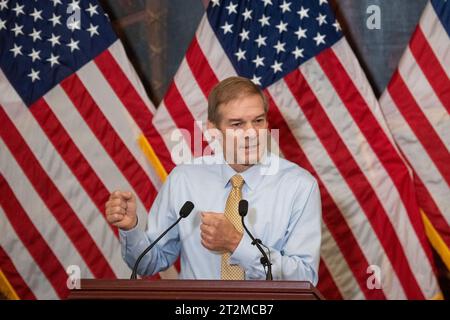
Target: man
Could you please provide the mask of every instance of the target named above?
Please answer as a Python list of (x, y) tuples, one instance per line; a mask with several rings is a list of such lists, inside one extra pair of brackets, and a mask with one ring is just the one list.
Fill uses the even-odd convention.
[[(131, 268), (141, 252), (178, 218), (179, 211), (185, 201), (191, 200), (195, 205), (194, 211), (166, 235), (141, 261), (138, 273), (142, 275), (152, 275), (169, 267), (180, 255), (181, 259), (181, 279), (265, 279), (265, 271), (260, 261), (261, 254), (251, 243), (251, 239), (243, 230), (237, 202), (242, 199), (248, 200), (249, 208), (245, 223), (254, 236), (261, 239), (263, 244), (267, 247), (274, 280), (302, 280), (317, 284), (321, 231), (321, 208), (319, 188), (316, 181), (309, 173), (292, 163), (266, 151), (263, 135), (268, 128), (267, 116), (268, 104), (264, 93), (247, 78), (231, 77), (220, 82), (212, 91), (208, 100), (208, 129), (221, 132), (220, 144), (223, 148), (222, 154), (200, 158), (196, 163), (179, 165), (173, 170), (162, 187), (149, 213), (146, 233), (137, 228), (136, 199), (131, 192), (114, 191), (106, 205), (106, 215), (109, 222), (120, 229), (123, 258)], [(277, 170), (269, 173), (262, 168), (273, 163), (278, 163)]]

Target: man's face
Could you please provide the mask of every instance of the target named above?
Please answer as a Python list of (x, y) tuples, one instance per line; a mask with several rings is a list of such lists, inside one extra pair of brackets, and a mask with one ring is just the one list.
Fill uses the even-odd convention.
[(218, 107), (218, 111), (219, 119), (216, 125), (209, 123), (210, 128), (214, 127), (220, 130), (223, 138), (222, 143), (225, 158), (228, 163), (248, 165), (254, 164), (258, 162), (265, 150), (268, 124), (262, 98), (258, 95), (250, 95), (240, 97)]

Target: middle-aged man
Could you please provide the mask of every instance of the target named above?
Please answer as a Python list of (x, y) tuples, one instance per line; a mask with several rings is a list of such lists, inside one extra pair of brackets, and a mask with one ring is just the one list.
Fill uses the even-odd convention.
[[(298, 166), (267, 151), (259, 133), (266, 131), (268, 127), (267, 115), (268, 109), (267, 99), (261, 89), (245, 78), (232, 77), (222, 81), (213, 88), (208, 100), (208, 129), (221, 132), (222, 153), (196, 159), (195, 163), (178, 165), (170, 174), (159, 192), (148, 215), (147, 228), (145, 232), (138, 228), (135, 195), (126, 191), (114, 191), (106, 205), (106, 215), (109, 222), (120, 229), (120, 238), (123, 258), (131, 268), (142, 251), (179, 217), (179, 210), (187, 200), (195, 204), (195, 210), (166, 235), (141, 261), (137, 272), (142, 275), (152, 275), (171, 266), (177, 258), (181, 257), (181, 279), (266, 279), (265, 270), (260, 261), (261, 254), (253, 244), (250, 238), (244, 231), (238, 211), (238, 202), (242, 199), (248, 200), (249, 208), (245, 223), (254, 236), (261, 239), (267, 250), (272, 266), (273, 280), (302, 280), (317, 284), (321, 236), (321, 205), (318, 184), (308, 172)], [(277, 163), (276, 170), (269, 173), (262, 168)]]

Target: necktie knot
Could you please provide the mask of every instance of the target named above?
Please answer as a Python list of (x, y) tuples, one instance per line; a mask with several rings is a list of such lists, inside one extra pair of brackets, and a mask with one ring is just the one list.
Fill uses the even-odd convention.
[(231, 178), (231, 183), (234, 189), (235, 188), (241, 189), (244, 183), (244, 180), (242, 176), (238, 174), (237, 174), (232, 177)]

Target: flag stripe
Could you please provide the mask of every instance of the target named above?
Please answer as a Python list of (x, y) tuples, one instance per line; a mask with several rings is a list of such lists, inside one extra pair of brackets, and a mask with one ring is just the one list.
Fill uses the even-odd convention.
[(53, 253), (51, 249), (35, 228), (33, 224), (13, 193), (4, 179), (3, 175), (0, 175), (0, 191), (2, 195), (0, 198), (1, 205), (8, 219), (24, 244), (36, 262), (47, 277), (60, 298), (65, 298), (68, 294), (68, 290), (65, 286), (67, 275), (64, 268)]
[(323, 259), (321, 259), (319, 266), (319, 277), (320, 281), (318, 283), (317, 288), (321, 294), (327, 297), (327, 299), (332, 300), (343, 300), (343, 297), (340, 292), (339, 289), (334, 282), (330, 272), (329, 272), (328, 268), (323, 261)]
[(419, 23), (420, 27), (424, 34), (424, 35), (432, 49), (435, 56), (441, 63), (441, 65), (445, 72), (448, 79), (450, 76), (450, 54), (448, 54), (448, 47), (441, 44), (448, 43), (449, 36), (447, 32), (442, 25), (438, 16), (436, 12), (430, 2), (428, 2), (423, 13)]
[(116, 94), (122, 102), (153, 148), (158, 150), (158, 156), (166, 170), (170, 172), (174, 165), (171, 160), (170, 153), (160, 136), (153, 126), (153, 116), (139, 95), (135, 88), (130, 82), (128, 78), (110, 52), (107, 50), (98, 56), (94, 61)]
[(450, 185), (450, 166), (447, 165), (450, 163), (450, 156), (448, 150), (434, 130), (431, 124), (426, 119), (424, 115), (398, 71), (396, 71), (392, 79), (388, 90), (393, 100), (403, 117), (407, 122), (441, 174), (447, 185)]
[(364, 135), (367, 141), (386, 171), (397, 190), (404, 206), (406, 210), (406, 215), (410, 217), (410, 222), (415, 230), (421, 244), (430, 262), (433, 261), (432, 255), (425, 236), (421, 230), (423, 230), (423, 226), (421, 222), (419, 210), (414, 201), (410, 201), (414, 198), (413, 184), (411, 183), (405, 185), (405, 181), (411, 180), (408, 177), (409, 173), (404, 163), (388, 139), (384, 131), (357, 89), (356, 86), (332, 49), (325, 51), (316, 57), (317, 60), (338, 94), (355, 123)]
[(422, 206), (422, 208), (432, 224), (436, 230), (438, 230), (441, 237), (448, 247), (450, 248), (450, 226), (438, 208), (436, 204), (430, 194), (428, 190), (420, 178), (415, 174), (415, 178), (417, 194), (418, 199)]
[[(176, 86), (186, 105), (190, 112), (197, 121), (202, 121), (204, 126), (207, 120), (207, 108), (202, 107), (207, 105), (207, 98), (202, 90), (205, 88), (200, 88), (198, 81), (200, 79), (195, 75), (193, 74), (191, 69), (187, 63), (186, 59), (183, 59), (176, 74), (175, 73), (174, 81)], [(216, 83), (215, 81), (213, 85)]]
[[(49, 92), (45, 95), (45, 99), (51, 110), (65, 129), (72, 140), (109, 191), (120, 189), (127, 190), (134, 190), (123, 175), (94, 134), (64, 91), (60, 86), (56, 86)], [(107, 226), (93, 225), (90, 217), (85, 221), (90, 221), (91, 230), (91, 234), (98, 237), (97, 243), (103, 248), (109, 247), (118, 240), (105, 236), (94, 230), (108, 230)], [(140, 220), (146, 219), (147, 211), (140, 198), (137, 196), (137, 210)], [(120, 254), (116, 252), (118, 247), (114, 245), (111, 248), (111, 258), (116, 266), (119, 261), (120, 265), (124, 265), (123, 260)], [(92, 207), (81, 209), (89, 215), (97, 210)], [(90, 203), (84, 200), (86, 197), (81, 194), (79, 201), (83, 202), (82, 207)], [(60, 178), (66, 180), (70, 179), (70, 173), (68, 172)], [(69, 200), (74, 201), (75, 197), (72, 195)], [(60, 176), (62, 171), (57, 171)], [(37, 124), (35, 128), (40, 128)]]
[[(119, 243), (103, 217), (99, 213), (91, 200), (53, 146), (49, 141), (29, 109), (20, 100), (13, 88), (9, 86), (7, 81), (0, 81), (0, 86), (7, 94), (0, 96), (0, 103), (4, 103), (5, 111), (11, 119), (24, 139), (48, 177), (52, 179), (56, 187), (63, 196), (68, 204), (83, 224), (103, 254), (110, 259), (114, 271), (119, 272), (124, 267), (123, 259), (118, 251)], [(61, 103), (56, 103), (57, 109), (65, 115), (72, 113), (77, 113), (75, 107), (65, 108), (71, 105), (67, 98)], [(29, 208), (27, 200), (21, 203), (29, 215), (38, 217), (36, 221), (40, 221), (38, 216), (46, 211), (41, 212), (36, 208)], [(16, 189), (24, 188), (21, 192), (17, 191), (19, 198), (27, 194), (28, 190), (35, 190), (28, 188), (30, 184), (25, 184)], [(64, 243), (62, 238), (55, 238), (51, 242), (55, 241), (55, 248)], [(77, 133), (80, 129), (80, 123), (69, 123), (73, 127)], [(97, 140), (93, 138), (83, 141), (89, 141), (88, 145), (91, 149)], [(63, 91), (57, 86), (52, 91)], [(107, 173), (111, 175), (115, 170), (111, 170)], [(87, 127), (83, 133), (90, 132)], [(97, 232), (101, 229), (105, 232)], [(65, 232), (63, 237), (67, 239)], [(63, 125), (67, 128), (67, 123)], [(38, 200), (42, 199), (38, 195)], [(53, 95), (49, 92), (48, 96)]]
[(7, 278), (14, 290), (16, 292), (20, 299), (25, 299), (32, 300), (36, 299), (36, 297), (31, 290), (19, 273), (12, 262), (10, 258), (1, 245), (0, 248), (0, 264), (2, 267), (1, 271)]
[(0, 109), (0, 119), (3, 124), (0, 129), (1, 135), (5, 143), (28, 178), (40, 196), (73, 243), (90, 268), (94, 275), (98, 277), (105, 276), (114, 277), (114, 273), (109, 264), (88, 232), (77, 216), (53, 182), (39, 163), (30, 149), (22, 137), (4, 111), (3, 106)]
[[(0, 230), (9, 236), (5, 237), (0, 237), (0, 247), (3, 248), (10, 258), (12, 263), (18, 272), (18, 275), (24, 280), (27, 285), (33, 292), (37, 299), (57, 299), (58, 296), (52, 285), (34, 260), (29, 251), (19, 237), (7, 217), (1, 205), (0, 206)], [(39, 290), (35, 290), (38, 285)]]
[[(335, 239), (340, 249), (359, 284), (361, 290), (367, 298), (371, 298), (371, 294), (382, 294), (378, 297), (383, 298), (383, 291), (369, 291), (365, 286), (365, 271), (369, 265), (358, 243), (339, 209), (324, 184), (321, 177), (310, 162), (299, 144), (302, 140), (296, 138), (293, 134), (293, 130), (283, 118), (283, 116), (278, 107), (273, 100), (270, 92), (266, 90), (270, 105), (269, 114), (269, 120), (272, 128), (280, 129), (280, 136), (284, 138), (280, 142), (280, 147), (287, 158), (296, 163), (315, 176), (319, 183), (319, 187), (321, 192), (322, 206), (322, 218), (328, 229)], [(289, 108), (289, 104), (285, 102), (284, 106)], [(295, 125), (300, 125), (297, 120)]]
[(33, 186), (28, 182), (29, 180), (4, 143), (0, 139), (0, 149), (4, 150), (0, 156), (1, 162), (1, 171), (10, 188), (15, 194), (19, 203), (25, 211), (36, 229), (47, 243), (50, 244), (53, 252), (63, 266), (77, 264), (83, 272), (86, 277), (92, 277), (92, 273), (86, 265), (82, 257), (76, 249), (58, 222), (49, 210)]
[(404, 53), (399, 66), (398, 71), (400, 75), (409, 89), (414, 99), (426, 118), (426, 119), (433, 127), (436, 133), (446, 146), (450, 146), (450, 135), (447, 133), (450, 132), (450, 116), (448, 112), (442, 104), (432, 87), (426, 78), (423, 72), (409, 48), (407, 48)]
[(117, 134), (115, 130), (109, 123), (77, 75), (74, 74), (61, 82), (61, 86), (64, 90), (90, 128), (122, 173), (133, 187), (139, 197), (148, 211), (156, 194), (156, 190), (148, 177), (132, 155), (126, 146)]
[[(369, 295), (361, 290), (361, 286), (368, 287), (363, 283), (360, 284), (357, 282), (362, 280), (357, 278), (353, 273), (347, 259), (343, 255), (335, 239), (326, 224), (322, 224), (322, 231), (321, 256), (321, 261), (328, 271), (333, 280), (334, 284), (338, 287), (338, 292), (342, 295), (343, 299), (356, 299), (360, 300), (371, 299), (383, 299), (384, 295), (382, 289), (377, 292), (371, 292)], [(318, 288), (325, 287), (328, 279), (319, 278)], [(329, 294), (333, 295), (333, 293), (329, 293), (330, 288), (324, 288), (324, 293), (328, 297)], [(380, 297), (370, 295), (374, 293), (381, 293)], [(361, 270), (359, 274), (364, 275), (364, 270)]]
[[(410, 266), (415, 274), (423, 274), (423, 267), (432, 268), (426, 261), (433, 261), (431, 256), (427, 257), (423, 250), (416, 250), (422, 245), (428, 249), (428, 244), (424, 234), (419, 231), (424, 229), (418, 214), (414, 217), (414, 210), (419, 214), (419, 209), (413, 200), (415, 199), (413, 184), (408, 172), (404, 166), (403, 177), (398, 177), (398, 185), (402, 186), (404, 201), (400, 201), (401, 197), (392, 179), (390, 179), (386, 169), (380, 161), (354, 121), (329, 80), (324, 76), (321, 68), (314, 58), (299, 67), (311, 90), (315, 93), (318, 100), (328, 118), (338, 133), (341, 140), (347, 147), (360, 170), (365, 176), (379, 199), (383, 199), (380, 203), (383, 207), (392, 225), (401, 226), (396, 229), (399, 240), (409, 235), (409, 241), (404, 244), (405, 253), (410, 259)], [(431, 279), (421, 279), (421, 276), (416, 276), (422, 288), (426, 288)], [(407, 210), (403, 203), (411, 203), (410, 214), (413, 218), (409, 219)], [(422, 244), (416, 235), (416, 230), (423, 235)], [(415, 231), (409, 221), (418, 221)], [(423, 260), (424, 264), (416, 263)]]
[(109, 124), (114, 128), (116, 133), (125, 144), (132, 155), (148, 177), (155, 188), (153, 189), (159, 189), (161, 182), (159, 176), (155, 173), (155, 169), (144, 155), (137, 142), (142, 132), (136, 123), (95, 64), (90, 62), (78, 71), (77, 74), (86, 89), (97, 105)]
[[(430, 263), (434, 260), (425, 235), (422, 231), (423, 227), (422, 220), (416, 202), (412, 183), (404, 183), (409, 180), (408, 175), (409, 171), (399, 153), (394, 147), (380, 123), (383, 119), (381, 113), (378, 121), (374, 112), (366, 112), (371, 110), (362, 97), (350, 75), (338, 58), (334, 50), (326, 50), (324, 53), (317, 56), (317, 60), (343, 102), (346, 108), (352, 116), (361, 131), (369, 142), (370, 148), (375, 154), (386, 170), (384, 174), (388, 174), (397, 190), (409, 220), (414, 229), (422, 247)], [(377, 102), (376, 107), (378, 113), (381, 112)], [(402, 225), (402, 223), (396, 225)]]
[(188, 50), (186, 54), (186, 60), (189, 66), (199, 85), (202, 90), (205, 97), (209, 97), (208, 96), (215, 84), (219, 82), (208, 61), (202, 51), (199, 45), (196, 37), (194, 37)]
[(411, 51), (423, 72), (442, 104), (446, 109), (449, 114), (450, 112), (450, 80), (443, 69), (441, 64), (437, 59), (426, 39), (420, 27), (417, 27), (410, 44)]
[(213, 31), (209, 22), (206, 15), (204, 15), (197, 30), (196, 35), (196, 39), (200, 49), (197, 54), (201, 53), (204, 57), (200, 56), (199, 58), (203, 60), (206, 58), (211, 69), (219, 80), (222, 80), (228, 77), (233, 76), (237, 74), (228, 57), (222, 47), (218, 42), (216, 36)]
[(201, 133), (201, 128), (198, 127), (193, 116), (180, 93), (175, 82), (172, 82), (165, 97), (164, 96), (164, 101), (166, 108), (176, 125), (180, 129), (185, 129), (189, 131), (190, 137), (185, 135), (185, 139), (188, 144), (194, 156), (195, 157), (203, 155), (200, 152), (208, 146), (206, 139), (202, 139), (202, 150), (196, 150), (195, 145), (194, 139), (195, 135), (199, 135), (199, 137), (203, 137), (203, 133)]
[(415, 174), (419, 176), (429, 191), (429, 193), (441, 213), (445, 212), (446, 208), (450, 207), (450, 199), (449, 192), (450, 190), (433, 162), (424, 148), (420, 143), (410, 126), (401, 114), (391, 97), (387, 89), (381, 98), (384, 114), (389, 120), (394, 136), (401, 148), (402, 153), (413, 169)]
[[(104, 214), (104, 205), (109, 196), (108, 190), (96, 174), (87, 161), (73, 142), (46, 102), (41, 98), (29, 109), (55, 148), (59, 153), (71, 170), (74, 175), (90, 197), (100, 213)], [(117, 228), (110, 226), (117, 238), (118, 235)]]
[(309, 122), (320, 139), (323, 145), (352, 190), (381, 242), (392, 264), (397, 275), (400, 279), (406, 293), (409, 298), (423, 298), (423, 295), (413, 274), (408, 262), (399, 239), (380, 201), (368, 181), (355, 162), (350, 153), (326, 115), (317, 99), (301, 73), (297, 70), (286, 76), (285, 80), (287, 84)]

